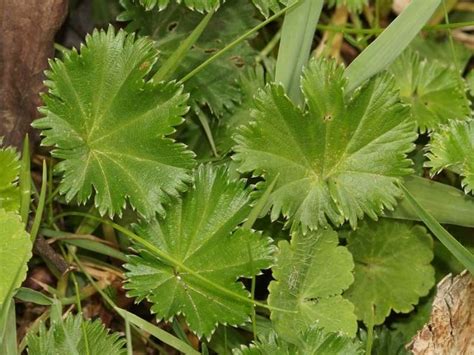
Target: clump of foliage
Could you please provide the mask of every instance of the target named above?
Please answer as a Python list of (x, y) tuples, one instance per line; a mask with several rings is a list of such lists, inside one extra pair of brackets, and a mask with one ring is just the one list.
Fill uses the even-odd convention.
[[(454, 52), (455, 65), (443, 60), (433, 60), (433, 41), (420, 36), (408, 46), (439, 6), (440, 0), (416, 1), (378, 36), (380, 15), (391, 11), (385, 2), (374, 4), (366, 0), (236, 1), (202, 0), (120, 0), (119, 23), (91, 31), (79, 48), (66, 49), (48, 64), (41, 116), (32, 125), (41, 132), (45, 156), (41, 176), (30, 158), (27, 141), (21, 158), (12, 147), (0, 148), (0, 352), (10, 355), (26, 348), (29, 354), (129, 354), (138, 351), (253, 354), (399, 354), (429, 314), (429, 299), (437, 280), (449, 272), (474, 269), (471, 241), (464, 246), (439, 223), (473, 228), (474, 144), (470, 95), (460, 67), (468, 64)], [(352, 63), (342, 53), (343, 36), (333, 35), (332, 23), (317, 30), (325, 38), (321, 45), (338, 47), (336, 58), (326, 57), (332, 51), (311, 51), (320, 12), (351, 18), (360, 28), (362, 18), (376, 29), (363, 32), (348, 26), (344, 44), (361, 52)], [(48, 309), (31, 327), (18, 348), (16, 343), (15, 298), (20, 302)], [(22, 281), (39, 267), (58, 280), (56, 284), (29, 276), (38, 287)], [(98, 303), (103, 321), (89, 319)], [(322, 22), (330, 18), (340, 27), (340, 17), (322, 16)], [(440, 182), (434, 183), (427, 176), (438, 175)], [(396, 33), (408, 29), (403, 37)]]

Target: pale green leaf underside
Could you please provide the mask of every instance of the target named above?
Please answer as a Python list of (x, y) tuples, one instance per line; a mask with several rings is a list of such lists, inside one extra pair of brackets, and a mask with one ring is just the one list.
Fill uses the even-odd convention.
[(20, 216), (13, 212), (7, 212), (0, 208), (0, 309), (6, 300), (16, 288), (18, 288), (26, 277), (27, 267), (27, 263), (31, 256), (32, 243), (28, 234), (25, 230), (25, 227), (21, 220)]
[(31, 333), (27, 335), (28, 354), (33, 355), (56, 355), (60, 354), (77, 355), (81, 355), (85, 354), (92, 355), (124, 355), (127, 353), (124, 347), (125, 343), (124, 339), (117, 333), (110, 333), (99, 320), (91, 321), (85, 321), (80, 314), (67, 316), (64, 321), (58, 322), (54, 322), (47, 330), (44, 322), (40, 325), (38, 334)]
[[(220, 116), (230, 110), (240, 101), (241, 95), (237, 82), (240, 74), (244, 68), (253, 64), (256, 51), (245, 41), (210, 64), (203, 70), (184, 83), (185, 91), (190, 94), (190, 100), (194, 103), (208, 106), (212, 113)], [(146, 35), (151, 37), (159, 51), (158, 65), (165, 62), (198, 25), (204, 16), (174, 3), (161, 12), (158, 8), (148, 12), (142, 7), (129, 0), (121, 0), (125, 10), (119, 17), (121, 21), (128, 21), (127, 31), (137, 31), (141, 35)], [(197, 41), (187, 52), (185, 56), (178, 66), (172, 77), (177, 80), (181, 79), (192, 70), (258, 23), (255, 18), (255, 8), (248, 2), (237, 2), (229, 1), (222, 5), (213, 16)]]
[(366, 222), (357, 230), (349, 233), (347, 247), (352, 254), (355, 262), (354, 277), (354, 283), (344, 295), (354, 304), (357, 317), (368, 325), (374, 311), (374, 324), (382, 324), (392, 310), (398, 313), (407, 313), (413, 310), (413, 306), (417, 304), (420, 297), (427, 295), (434, 284), (434, 269), (430, 263), (433, 258), (433, 250), (432, 239), (427, 233), (424, 227), (407, 223), (383, 219), (378, 222)]
[[(251, 277), (263, 269), (271, 266), (273, 249), (268, 239), (255, 232), (236, 228), (248, 215), (250, 198), (244, 182), (231, 180), (225, 169), (214, 169), (209, 166), (199, 166), (194, 177), (194, 186), (181, 199), (174, 202), (167, 211), (166, 218), (142, 227), (138, 228), (138, 234), (174, 259), (178, 265), (170, 265), (143, 249), (138, 256), (131, 256), (127, 266), (127, 282), (125, 287), (129, 290), (128, 295), (142, 300), (146, 299), (153, 304), (151, 309), (160, 318), (168, 319), (180, 313), (184, 314), (191, 329), (199, 335), (210, 336), (219, 322), (234, 325), (241, 324), (248, 320), (252, 305), (232, 296), (210, 285), (209, 282), (227, 290), (239, 297), (248, 297), (248, 293), (240, 282), (236, 282), (239, 277)], [(209, 281), (203, 283), (201, 276)], [(250, 259), (249, 248), (252, 254)]]
[(280, 337), (290, 342), (296, 342), (298, 333), (303, 333), (310, 328), (319, 327), (329, 332), (341, 332), (351, 336), (355, 335), (357, 328), (356, 318), (353, 312), (354, 308), (352, 304), (341, 296), (342, 292), (349, 287), (353, 280), (352, 271), (354, 265), (350, 254), (345, 247), (338, 246), (338, 240), (337, 233), (329, 229), (312, 232), (305, 236), (300, 233), (293, 234), (291, 244), (285, 241), (279, 243), (279, 252), (277, 256), (277, 263), (272, 270), (274, 279), (269, 286), (270, 294), (267, 301), (271, 306), (294, 311), (295, 313), (272, 311), (271, 316), (274, 326)]
[(406, 159), (406, 153), (412, 150), (416, 135), (413, 122), (409, 122), (408, 108), (400, 103), (391, 77), (387, 75), (378, 76), (368, 82), (350, 98), (345, 91), (346, 81), (343, 76), (343, 68), (331, 61), (313, 60), (304, 74), (302, 85), (307, 104), (303, 111), (294, 105), (285, 94), (281, 86), (271, 85), (257, 95), (256, 108), (252, 113), (253, 122), (242, 128), (236, 138), (237, 143), (235, 159), (240, 162), (240, 171), (251, 171), (271, 182), (279, 174), (277, 184), (271, 196), (272, 210), (272, 219), (276, 219), (281, 213), (296, 225), (301, 224), (303, 228), (314, 229), (328, 224), (328, 220), (337, 226), (348, 220), (354, 228), (365, 213), (375, 219), (385, 208), (393, 208), (400, 193), (397, 183), (401, 177), (411, 173), (410, 161)]
[(260, 337), (257, 341), (252, 343), (249, 347), (243, 347), (239, 349), (234, 349), (233, 354), (238, 355), (317, 355), (321, 354), (328, 355), (358, 355), (364, 353), (360, 342), (352, 339), (342, 334), (331, 333), (327, 333), (319, 329), (315, 328), (307, 331), (298, 337), (298, 341), (295, 344), (289, 343), (279, 338), (277, 334), (273, 332), (264, 337)]
[(182, 122), (182, 116), (187, 112), (186, 95), (181, 93), (182, 88), (172, 83), (161, 83), (145, 82), (144, 78), (156, 60), (156, 53), (150, 40), (143, 38), (135, 40), (134, 36), (120, 30), (116, 35), (111, 27), (107, 32), (97, 31), (87, 37), (79, 55), (75, 50), (65, 56), (64, 61), (57, 60), (51, 63), (51, 70), (47, 72), (49, 92), (43, 97), (45, 105), (41, 110), (45, 117), (34, 122), (35, 127), (43, 130), (43, 145), (54, 146), (53, 155), (61, 160), (56, 169), (64, 174), (60, 189), (69, 202), (75, 197), (79, 203), (85, 203), (95, 190), (95, 203), (101, 213), (111, 215), (120, 214), (127, 200), (139, 213), (147, 218), (153, 217), (156, 212), (163, 213), (162, 205), (185, 188), (185, 182), (189, 181), (188, 171), (193, 165), (193, 154), (166, 136), (174, 132), (174, 127)]
[(464, 122), (453, 121), (448, 125), (434, 133), (429, 144), (429, 151), (427, 155), (429, 161), (425, 163), (425, 166), (430, 168), (433, 175), (439, 173), (442, 169), (447, 169), (459, 174), (463, 177), (462, 184), (466, 193), (471, 192), (474, 187), (474, 121)]
[[(18, 155), (13, 148), (0, 148), (0, 209), (3, 209), (7, 211), (19, 211), (20, 198), (18, 186), (16, 184), (18, 177), (20, 166)], [(3, 142), (0, 136), (0, 144)]]
[(466, 92), (465, 83), (455, 68), (444, 65), (437, 61), (433, 61), (421, 60), (418, 54), (410, 50), (403, 53), (391, 66), (389, 70), (394, 76), (396, 84), (399, 89), (402, 100), (410, 105), (413, 118), (422, 132), (433, 130), (437, 128), (440, 124), (444, 124), (453, 119), (460, 120), (464, 120), (468, 118), (470, 113), (470, 103), (466, 96)]

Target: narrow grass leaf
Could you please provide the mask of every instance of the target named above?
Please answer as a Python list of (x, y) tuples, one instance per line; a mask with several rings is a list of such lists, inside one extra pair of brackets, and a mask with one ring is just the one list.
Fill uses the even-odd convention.
[[(451, 186), (416, 176), (411, 176), (404, 179), (404, 186), (409, 191), (422, 207), (434, 217), (439, 223), (456, 225), (473, 228), (474, 226), (474, 197), (469, 195), (465, 195), (463, 191)], [(407, 220), (413, 220), (420, 221), (421, 219), (416, 210), (407, 198), (402, 199), (394, 210), (385, 214), (385, 217)]]
[(116, 310), (123, 318), (132, 324), (152, 335), (164, 343), (169, 345), (185, 354), (189, 354), (196, 355), (201, 354), (192, 347), (176, 337), (149, 322), (148, 322), (132, 313), (125, 310), (117, 307)]
[(423, 208), (409, 191), (403, 185), (399, 185), (405, 194), (406, 199), (409, 201), (420, 218), (430, 230), (438, 239), (452, 254), (460, 263), (468, 269), (471, 274), (474, 274), (474, 256), (445, 229), (441, 226), (431, 214)]
[[(282, 83), (285, 88), (288, 95), (295, 103), (301, 103), (302, 99), (302, 93), (300, 87), (300, 79), (303, 68), (307, 63), (309, 58), (314, 35), (324, 1), (322, 0), (305, 0), (299, 2), (298, 6), (287, 13), (284, 20), (276, 68), (276, 82)], [(298, 3), (298, 1), (293, 0), (290, 4)]]
[(400, 55), (431, 17), (431, 16), (440, 4), (442, 0), (414, 0), (406, 8), (382, 33), (379, 37), (366, 48), (347, 68), (345, 72), (348, 79), (348, 90), (350, 91), (355, 89), (366, 80), (384, 69)]
[(46, 197), (48, 179), (47, 178), (47, 168), (46, 161), (43, 161), (42, 182), (41, 189), (38, 202), (38, 205), (33, 223), (30, 234), (30, 237), (33, 244), (35, 240), (39, 230), (40, 225), (42, 220)]
[(23, 149), (22, 153), (19, 183), (20, 189), (20, 215), (23, 221), (26, 225), (27, 221), (30, 207), (31, 195), (31, 179), (30, 160), (29, 139), (28, 134), (24, 140), (23, 145)]

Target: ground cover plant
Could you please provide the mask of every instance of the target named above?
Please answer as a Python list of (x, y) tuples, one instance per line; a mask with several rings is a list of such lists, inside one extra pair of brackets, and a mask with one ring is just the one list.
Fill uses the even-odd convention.
[[(474, 8), (466, 1), (414, 0), (408, 5), (400, 1), (324, 0), (93, 0), (88, 25), (72, 46), (58, 36), (55, 57), (49, 61), (39, 118), (31, 124), (41, 137), (41, 146), (34, 147), (26, 135), (21, 152), (0, 142), (0, 354), (19, 354), (397, 354), (417, 353), (410, 341), (429, 319), (437, 283), (450, 273), (474, 272), (472, 229), (474, 225), (474, 134), (472, 129)], [(79, 17), (80, 2), (70, 4), (69, 21)]]

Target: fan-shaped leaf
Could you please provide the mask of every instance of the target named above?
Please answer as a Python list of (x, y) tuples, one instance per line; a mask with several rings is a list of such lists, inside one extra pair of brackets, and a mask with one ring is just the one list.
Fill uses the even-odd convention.
[(19, 215), (13, 212), (7, 212), (0, 208), (0, 300), (0, 310), (7, 299), (15, 289), (19, 287), (25, 278), (27, 270), (27, 263), (31, 256), (32, 243), (23, 223)]
[(269, 286), (270, 294), (268, 300), (269, 305), (293, 311), (296, 313), (272, 311), (271, 318), (277, 332), (281, 338), (291, 342), (297, 342), (297, 334), (305, 331), (311, 327), (319, 327), (329, 332), (342, 332), (354, 337), (357, 329), (357, 325), (352, 304), (341, 296), (342, 291), (348, 288), (353, 281), (352, 270), (354, 266), (351, 255), (346, 248), (338, 245), (338, 238), (336, 232), (328, 229), (312, 232), (305, 236), (300, 233), (293, 234), (291, 243), (284, 241), (279, 243), (279, 252), (277, 256), (277, 263), (273, 270), (274, 281)]
[[(6, 148), (0, 148), (0, 209), (3, 209), (7, 211), (19, 211), (20, 202), (19, 190), (16, 181), (17, 183), (20, 166), (18, 155), (13, 148), (8, 147)], [(2, 138), (0, 136), (0, 146), (2, 142)]]
[(429, 148), (430, 152), (426, 155), (430, 160), (424, 165), (430, 168), (433, 175), (438, 173), (445, 168), (463, 176), (462, 184), (466, 193), (472, 192), (474, 185), (474, 121), (462, 122), (453, 121), (448, 125), (433, 134)]
[(302, 111), (289, 100), (281, 86), (271, 85), (258, 95), (253, 116), (254, 122), (243, 128), (237, 137), (236, 158), (241, 164), (240, 169), (264, 176), (267, 181), (272, 181), (279, 173), (279, 180), (271, 197), (272, 207), (272, 219), (276, 219), (281, 213), (295, 224), (301, 224), (305, 228), (313, 229), (328, 223), (327, 219), (338, 226), (348, 219), (354, 228), (357, 224), (357, 219), (366, 214), (374, 218), (381, 213), (384, 207), (393, 208), (400, 193), (397, 183), (401, 177), (412, 172), (405, 154), (413, 148), (412, 142), (416, 137), (413, 123), (408, 122), (408, 108), (399, 102), (393, 81), (387, 74), (372, 79), (350, 98), (345, 91), (346, 81), (343, 76), (343, 68), (331, 61), (313, 60), (305, 73), (302, 84), (308, 107)]
[(28, 355), (56, 355), (60, 354), (77, 355), (87, 354), (90, 355), (102, 355), (106, 354), (113, 355), (126, 355), (126, 349), (124, 348), (125, 340), (116, 333), (110, 333), (99, 320), (91, 321), (87, 321), (83, 320), (81, 315), (68, 315), (64, 321), (53, 321), (48, 330), (43, 322), (40, 326), (38, 335), (34, 334), (27, 334)]
[(191, 329), (199, 335), (209, 336), (214, 330), (218, 322), (234, 325), (240, 324), (248, 320), (253, 304), (248, 298), (248, 293), (240, 282), (235, 281), (240, 277), (251, 277), (263, 269), (271, 266), (273, 248), (268, 238), (263, 238), (256, 232), (236, 228), (250, 213), (250, 198), (244, 182), (231, 180), (226, 170), (222, 168), (215, 170), (209, 166), (200, 166), (195, 175), (195, 183), (193, 188), (181, 199), (173, 203), (167, 211), (167, 217), (138, 229), (138, 234), (168, 255), (173, 259), (173, 263), (162, 259), (140, 248), (140, 255), (130, 257), (130, 262), (126, 265), (128, 282), (126, 286), (130, 296), (148, 300), (153, 303), (152, 310), (160, 318), (168, 319), (176, 314), (184, 313)]
[[(207, 105), (213, 113), (220, 115), (234, 107), (235, 102), (239, 102), (241, 95), (237, 82), (240, 74), (246, 66), (254, 62), (254, 51), (246, 41), (212, 63), (202, 71), (194, 76), (185, 83), (185, 90), (190, 93), (192, 102)], [(130, 0), (121, 0), (126, 10), (120, 16), (121, 21), (130, 21), (127, 30), (132, 31), (138, 30), (140, 34), (150, 36), (156, 41), (156, 45), (160, 52), (158, 64), (167, 60), (184, 39), (188, 37), (202, 19), (202, 15), (191, 11), (183, 6), (172, 4), (165, 10), (161, 12), (157, 9), (148, 12)], [(185, 57), (174, 73), (173, 78), (180, 79), (250, 28), (254, 27), (257, 23), (254, 17), (254, 7), (249, 3), (227, 2), (213, 16), (206, 28), (192, 48), (187, 52)]]
[(86, 45), (82, 47), (80, 55), (74, 51), (66, 55), (64, 61), (57, 60), (51, 63), (51, 71), (47, 72), (49, 91), (44, 97), (45, 107), (41, 109), (45, 117), (34, 122), (34, 127), (42, 129), (44, 137), (43, 144), (55, 147), (52, 155), (63, 160), (58, 164), (57, 170), (65, 173), (59, 191), (66, 195), (67, 202), (77, 197), (78, 202), (85, 203), (95, 188), (95, 203), (101, 213), (116, 214), (121, 212), (127, 199), (143, 216), (150, 218), (157, 212), (163, 213), (163, 204), (169, 200), (168, 195), (175, 196), (185, 188), (185, 182), (190, 181), (186, 170), (193, 166), (193, 154), (166, 136), (174, 132), (173, 126), (179, 125), (186, 110), (186, 96), (181, 93), (181, 88), (172, 83), (156, 83), (143, 81), (156, 59), (156, 52), (151, 41), (144, 38), (137, 39), (120, 30), (116, 35), (111, 27), (107, 32), (97, 31), (86, 38)]
[(427, 233), (424, 227), (403, 222), (396, 222), (384, 219), (378, 222), (366, 222), (357, 230), (349, 233), (347, 247), (352, 254), (355, 262), (354, 277), (354, 283), (344, 295), (354, 304), (358, 318), (368, 324), (373, 316), (374, 324), (382, 324), (392, 310), (401, 313), (407, 313), (411, 311), (421, 296), (426, 296), (434, 284), (434, 270), (430, 263), (433, 258), (433, 250), (432, 239)]
[(313, 328), (303, 333), (295, 344), (289, 343), (279, 338), (277, 334), (273, 332), (269, 335), (261, 338), (257, 341), (253, 343), (248, 347), (233, 350), (233, 355), (272, 355), (276, 354), (281, 355), (308, 355), (312, 354), (337, 355), (360, 355), (364, 353), (361, 347), (361, 343), (341, 334), (331, 333), (326, 333), (319, 329)]
[(444, 65), (437, 61), (433, 61), (421, 60), (418, 54), (412, 51), (406, 51), (390, 66), (389, 71), (394, 75), (402, 100), (410, 104), (413, 117), (422, 132), (435, 129), (441, 124), (445, 123), (452, 119), (462, 120), (467, 119), (470, 113), (470, 103), (466, 96), (466, 92), (465, 83), (455, 68)]

